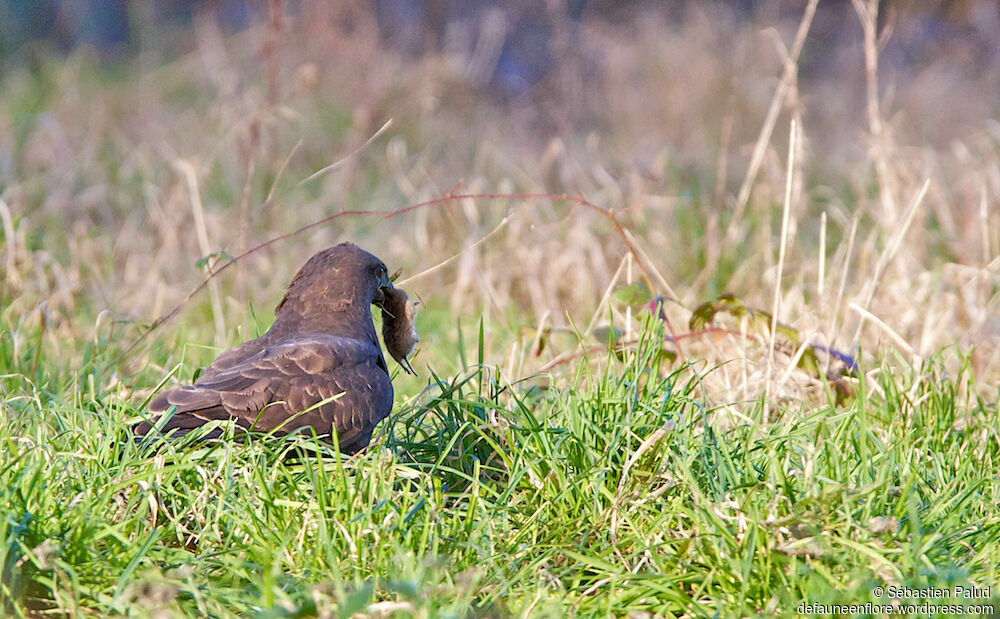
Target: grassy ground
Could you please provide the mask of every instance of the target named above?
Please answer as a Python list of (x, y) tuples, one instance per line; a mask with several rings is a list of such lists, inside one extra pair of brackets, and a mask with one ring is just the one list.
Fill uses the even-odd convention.
[[(282, 25), (225, 38), (207, 22), (173, 44), (190, 52), (165, 59), (162, 47), (143, 48), (134, 63), (109, 69), (85, 53), (13, 67), (0, 83), (0, 396), (0, 601), (4, 614), (260, 615), (729, 616), (811, 614), (800, 603), (920, 604), (933, 588), (972, 596), (941, 602), (1000, 606), (1000, 208), (999, 79), (988, 21), (967, 23), (973, 35), (926, 41), (904, 12), (883, 45), (850, 8), (834, 16), (844, 40), (830, 40), (829, 13), (739, 17), (706, 3), (668, 19), (651, 11), (632, 21), (582, 23), (575, 54), (521, 105), (505, 105), (467, 84), (462, 60), (444, 54), (406, 60), (379, 46), (364, 11), (313, 7)], [(396, 375), (396, 407), (367, 453), (345, 461), (324, 444), (300, 437), (136, 445), (128, 430), (161, 385), (189, 379), (221, 349), (267, 329), (283, 286), (312, 251), (350, 238), (383, 258), (422, 304), (416, 378)], [(219, 268), (264, 241), (317, 224)], [(655, 294), (663, 297), (662, 315), (646, 306)], [(825, 346), (858, 362), (852, 371)], [(983, 70), (964, 71), (971, 53)]]

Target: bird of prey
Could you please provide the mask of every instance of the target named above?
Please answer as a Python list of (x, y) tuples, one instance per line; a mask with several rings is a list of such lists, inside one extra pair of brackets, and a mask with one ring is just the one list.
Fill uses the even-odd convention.
[(368, 446), (374, 426), (389, 414), (393, 400), (393, 388), (373, 323), (371, 304), (383, 308), (387, 293), (398, 299), (383, 261), (349, 242), (317, 252), (296, 274), (275, 311), (275, 321), (266, 334), (225, 351), (200, 375), (194, 384), (175, 387), (156, 396), (148, 406), (157, 419), (137, 425), (134, 432), (142, 437), (152, 430), (160, 416), (176, 409), (160, 430), (164, 433), (184, 434), (212, 420), (234, 420), (240, 427), (259, 432), (288, 433), (304, 427), (329, 438), (335, 431), (341, 452), (352, 454)]
[(384, 299), (381, 306), (383, 319), (382, 324), (382, 335), (387, 350), (390, 354), (405, 371), (415, 376), (416, 374), (407, 358), (419, 340), (414, 322), (415, 314), (415, 305), (409, 299), (405, 291), (396, 287), (384, 290)]

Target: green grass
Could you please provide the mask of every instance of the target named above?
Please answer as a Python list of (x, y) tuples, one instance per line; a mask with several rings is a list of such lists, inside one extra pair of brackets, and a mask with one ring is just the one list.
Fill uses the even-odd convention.
[[(540, 390), (508, 384), (481, 360), (481, 344), (466, 344), (467, 370), (452, 379), (430, 375), (425, 392), (394, 410), (368, 454), (346, 461), (323, 443), (305, 438), (133, 443), (126, 423), (137, 416), (136, 402), (119, 388), (104, 392), (100, 375), (86, 384), (62, 376), (45, 386), (23, 374), (7, 373), (0, 476), (0, 556), (5, 614), (152, 614), (298, 616), (341, 616), (390, 608), (419, 616), (613, 614), (724, 616), (788, 614), (801, 602), (866, 602), (874, 585), (996, 587), (1000, 557), (1000, 445), (994, 405), (961, 399), (974, 391), (967, 370), (949, 377), (932, 362), (915, 375), (882, 367), (861, 377), (856, 398), (840, 407), (831, 405), (762, 424), (760, 404), (748, 406), (749, 423), (725, 428), (699, 398), (699, 373), (662, 365), (658, 329), (647, 324), (641, 343), (619, 361), (613, 354), (601, 370), (580, 362), (573, 386)], [(8, 369), (19, 362), (2, 346)]]

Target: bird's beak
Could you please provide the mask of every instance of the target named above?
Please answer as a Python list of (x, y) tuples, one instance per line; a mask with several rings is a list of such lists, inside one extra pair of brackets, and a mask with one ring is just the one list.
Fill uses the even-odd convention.
[(385, 299), (384, 290), (391, 289), (394, 287), (392, 282), (387, 274), (381, 274), (377, 280), (378, 288), (373, 299), (373, 304), (380, 308), (384, 309), (383, 306)]

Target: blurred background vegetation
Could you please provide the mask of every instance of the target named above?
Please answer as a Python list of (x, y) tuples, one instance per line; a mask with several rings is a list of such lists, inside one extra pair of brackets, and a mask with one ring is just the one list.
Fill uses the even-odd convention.
[[(993, 1), (819, 3), (814, 16), (798, 2), (571, 2), (567, 3), (355, 2), (214, 2), (92, 3), (51, 1), (2, 3), (3, 74), (0, 92), (0, 196), (3, 200), (3, 314), (11, 323), (44, 319), (52, 348), (102, 332), (111, 347), (120, 346), (180, 302), (203, 279), (206, 256), (217, 265), (259, 243), (344, 210), (393, 211), (455, 192), (570, 194), (612, 211), (638, 248), (679, 326), (699, 302), (729, 290), (756, 307), (771, 307), (790, 120), (799, 122), (782, 318), (813, 340), (851, 350), (861, 342), (898, 342), (849, 306), (852, 301), (876, 315), (919, 357), (953, 344), (973, 348), (976, 370), (997, 377), (1000, 328), (997, 291), (1000, 77), (1000, 19)], [(437, 203), (387, 220), (371, 216), (346, 216), (253, 254), (220, 276), (185, 308), (184, 325), (214, 325), (216, 346), (233, 342), (256, 302), (264, 316), (295, 269), (315, 249), (351, 238), (418, 279), (411, 284), (433, 324), (435, 313), (481, 312), (501, 343), (496, 359), (525, 327), (589, 322), (628, 248), (605, 214), (549, 199), (469, 200)], [(877, 56), (866, 60), (865, 18), (873, 22)], [(930, 189), (912, 213), (906, 210), (926, 179)], [(792, 59), (796, 32), (805, 28), (801, 53)]]

